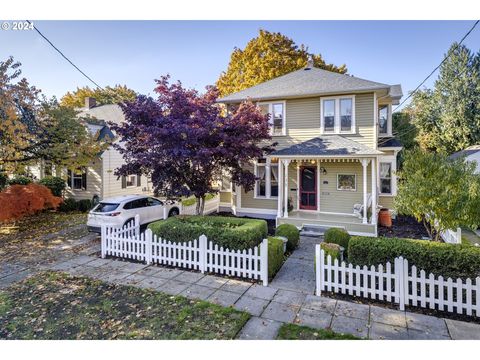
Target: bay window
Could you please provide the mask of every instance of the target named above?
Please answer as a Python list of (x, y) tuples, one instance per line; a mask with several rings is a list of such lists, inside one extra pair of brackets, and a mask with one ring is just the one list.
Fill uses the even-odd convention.
[(380, 193), (383, 194), (392, 194), (392, 162), (380, 162)]
[(278, 161), (273, 161), (269, 159), (258, 159), (255, 165), (254, 173), (256, 178), (254, 194), (256, 198), (274, 198), (278, 197), (279, 187), (278, 179), (279, 173)]
[(355, 96), (341, 96), (339, 97), (330, 97), (321, 99), (321, 133), (325, 134), (334, 133), (355, 133)]

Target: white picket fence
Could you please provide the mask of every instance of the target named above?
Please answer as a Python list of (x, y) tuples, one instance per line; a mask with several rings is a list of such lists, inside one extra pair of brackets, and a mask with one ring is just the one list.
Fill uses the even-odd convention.
[(461, 244), (461, 228), (457, 228), (457, 230), (456, 231), (449, 229), (445, 231), (440, 233), (441, 236), (444, 241), (448, 243), (457, 244)]
[(148, 228), (144, 233), (140, 233), (138, 217), (124, 228), (102, 226), (101, 239), (101, 257), (112, 256), (140, 261), (144, 261), (148, 264), (166, 265), (213, 273), (251, 279), (260, 280), (264, 286), (268, 286), (268, 240), (264, 239), (259, 246), (245, 250), (231, 250), (220, 247), (207, 239), (205, 235), (188, 242), (178, 243), (171, 242), (156, 236)]
[[(220, 199), (219, 195), (218, 195), (213, 198), (209, 200), (205, 201), (204, 210), (204, 215), (206, 215), (217, 212), (219, 211)], [(192, 204), (194, 205), (186, 206), (182, 206), (181, 214), (184, 215), (195, 215), (196, 211), (196, 204)]]
[(453, 280), (449, 278), (445, 280), (442, 276), (431, 274), (427, 276), (425, 270), (419, 270), (414, 266), (409, 266), (408, 260), (401, 257), (395, 258), (393, 266), (390, 264), (367, 267), (354, 266), (341, 261), (341, 264), (336, 258), (333, 262), (329, 254), (326, 258), (324, 251), (317, 244), (316, 249), (316, 294), (320, 297), (322, 292), (333, 292), (384, 301), (398, 304), (400, 309), (404, 310), (406, 306), (420, 307), (480, 317), (480, 276), (473, 281), (469, 279), (464, 280), (460, 279)]

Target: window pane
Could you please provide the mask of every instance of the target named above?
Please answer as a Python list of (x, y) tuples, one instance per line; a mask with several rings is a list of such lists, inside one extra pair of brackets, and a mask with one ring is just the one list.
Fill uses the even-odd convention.
[(257, 164), (257, 179), (258, 177), (257, 184), (257, 196), (266, 196), (266, 182), (265, 165), (261, 164)]
[(305, 168), (302, 170), (301, 179), (301, 187), (302, 191), (308, 192), (311, 191), (315, 191), (315, 170), (310, 168)]
[(126, 181), (126, 185), (127, 187), (134, 186), (136, 181), (136, 175), (129, 175), (128, 177), (127, 175)]
[(267, 104), (262, 104), (260, 105), (259, 106), (259, 107), (261, 111), (262, 114), (265, 115), (269, 113), (269, 105)]
[(74, 176), (73, 181), (73, 189), (82, 189), (82, 177), (80, 176), (81, 177)]
[(107, 212), (113, 211), (120, 205), (117, 203), (102, 203), (101, 201), (93, 211), (102, 213)]
[(272, 106), (273, 116), (273, 133), (276, 134), (282, 134), (283, 132), (283, 106), (282, 102), (277, 104), (273, 104)]
[(381, 193), (388, 194), (392, 193), (391, 192), (391, 179), (381, 179), (381, 190), (380, 188)]
[(388, 132), (388, 107), (386, 104), (385, 106), (381, 106), (379, 109), (378, 122), (379, 120), (379, 133), (382, 134), (387, 134)]
[(351, 174), (338, 174), (337, 177), (337, 190), (354, 190), (356, 189), (356, 185), (355, 181), (356, 179), (355, 175)]
[(390, 178), (391, 176), (391, 163), (380, 163), (380, 178)]
[(272, 162), (271, 167), (271, 177), (270, 181), (271, 183), (271, 187), (270, 196), (274, 197), (278, 196), (278, 164), (273, 164)]
[(351, 131), (352, 121), (352, 99), (341, 99), (340, 102), (340, 109), (341, 127), (341, 131)]
[(324, 127), (324, 131), (334, 131), (335, 119), (335, 100), (324, 100), (323, 105)]
[(392, 170), (392, 164), (390, 163), (380, 163), (380, 192), (383, 193), (387, 194), (391, 194), (392, 186), (391, 174)]

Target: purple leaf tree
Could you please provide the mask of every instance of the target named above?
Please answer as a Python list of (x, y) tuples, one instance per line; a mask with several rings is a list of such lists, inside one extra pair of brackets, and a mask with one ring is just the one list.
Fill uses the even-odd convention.
[(243, 186), (247, 192), (252, 190), (256, 179), (253, 173), (245, 168), (245, 165), (273, 150), (268, 121), (268, 115), (263, 115), (258, 107), (251, 102), (245, 102), (227, 112), (216, 101), (218, 94), (216, 87), (207, 87), (206, 94), (200, 94), (196, 90), (184, 88), (180, 82), (170, 84), (168, 76), (163, 76), (157, 83), (155, 91), (158, 95), (157, 100), (142, 95), (132, 102), (127, 102), (121, 105), (126, 118), (125, 122), (119, 125), (111, 124), (112, 129), (118, 134), (120, 140), (114, 146), (124, 157), (126, 164), (116, 170), (115, 175), (144, 174), (150, 177), (154, 187), (155, 194), (173, 198), (195, 195), (197, 202), (197, 214), (203, 214), (205, 194), (218, 192), (218, 188), (213, 185), (225, 175), (231, 176), (233, 184)]

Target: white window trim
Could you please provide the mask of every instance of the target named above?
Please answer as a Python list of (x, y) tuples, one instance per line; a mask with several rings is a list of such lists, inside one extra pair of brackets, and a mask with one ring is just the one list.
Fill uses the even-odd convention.
[[(272, 127), (270, 130), (270, 135), (274, 137), (277, 136), (285, 136), (286, 134), (286, 120), (287, 122), (286, 115), (286, 100), (281, 100), (277, 101), (259, 102), (257, 102), (257, 106), (264, 105), (268, 105), (268, 111), (270, 115), (272, 123)], [(274, 134), (273, 131), (273, 105), (276, 104), (282, 104), (283, 106), (283, 119), (282, 130), (282, 134)]]
[[(270, 158), (266, 158), (266, 162), (259, 164), (256, 160), (254, 163), (254, 174), (256, 178), (258, 174), (258, 171), (257, 166), (265, 166), (265, 194), (267, 195), (263, 196), (257, 195), (258, 185), (258, 180), (255, 181), (254, 190), (254, 199), (278, 199), (278, 196), (271, 196), (271, 160)], [(279, 192), (280, 190), (280, 183), (279, 185)]]
[(85, 191), (85, 189), (84, 187), (78, 188), (74, 188), (74, 182), (75, 176), (80, 177), (81, 184), (83, 181), (83, 174), (86, 173), (86, 169), (82, 169), (82, 173), (80, 175), (76, 175), (74, 171), (73, 170), (68, 170), (67, 168), (67, 173), (68, 175), (68, 171), (71, 171), (70, 181), (70, 185), (69, 183), (68, 186), (72, 191)]
[[(357, 190), (357, 175), (352, 173), (337, 173), (336, 176), (336, 186), (337, 184), (336, 190), (339, 191), (356, 192)], [(354, 189), (340, 189), (339, 186), (339, 176), (342, 175), (351, 176), (353, 175), (355, 179), (355, 185)]]
[[(378, 104), (377, 109), (378, 137), (391, 137), (392, 135), (392, 106), (391, 104)], [(384, 134), (380, 132), (379, 116), (378, 116), (380, 108), (384, 106), (387, 105), (388, 109), (387, 126), (387, 132), (388, 133)]]
[[(389, 155), (391, 156), (383, 156), (379, 157), (378, 162), (378, 182), (379, 186), (378, 188), (379, 196), (388, 196), (392, 197), (397, 195), (397, 178), (396, 174), (397, 162), (396, 156), (395, 156)], [(390, 193), (382, 193), (381, 191), (380, 166), (381, 163), (390, 163), (391, 165), (391, 183), (392, 181), (391, 188), (392, 192)]]
[[(131, 174), (130, 175), (126, 175), (126, 181), (125, 179), (126, 188), (133, 188), (138, 186), (136, 185), (138, 180), (137, 177), (137, 175)], [(127, 185), (128, 183), (128, 178), (133, 177), (131, 176), (135, 176), (135, 178), (133, 184), (134, 185)]]
[[(356, 134), (356, 128), (355, 99), (355, 95), (343, 95), (345, 96), (323, 97), (320, 98), (320, 134)], [(350, 131), (341, 131), (340, 106), (340, 99), (352, 99), (352, 120), (351, 127)], [(324, 118), (323, 114), (324, 110), (323, 102), (326, 100), (335, 100), (335, 111), (334, 130), (333, 132), (324, 130)]]

